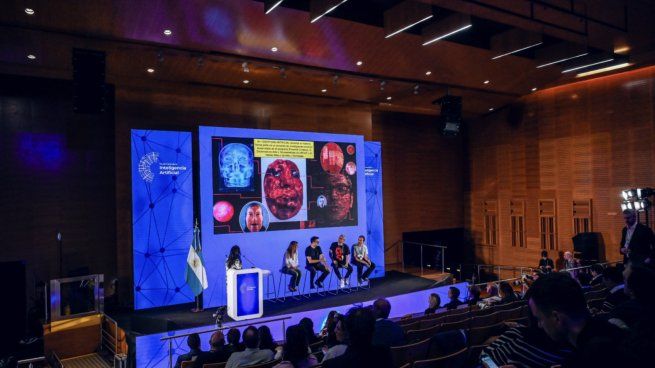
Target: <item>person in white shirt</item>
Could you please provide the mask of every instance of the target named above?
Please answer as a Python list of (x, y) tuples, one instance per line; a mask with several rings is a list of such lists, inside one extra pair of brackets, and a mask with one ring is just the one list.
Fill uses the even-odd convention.
[(297, 291), (298, 286), (300, 282), (301, 276), (301, 272), (298, 266), (298, 252), (297, 254), (298, 242), (296, 241), (291, 241), (284, 254), (283, 259), (283, 263), (280, 272), (287, 274), (291, 276), (290, 281), (288, 287), (289, 291), (293, 292)]
[[(370, 275), (375, 268), (375, 264), (370, 260), (367, 247), (365, 243), (365, 238), (362, 234), (358, 238), (358, 243), (352, 246), (353, 262), (357, 268), (357, 275), (359, 283), (367, 282)], [(367, 267), (366, 271), (362, 273), (364, 267)]]

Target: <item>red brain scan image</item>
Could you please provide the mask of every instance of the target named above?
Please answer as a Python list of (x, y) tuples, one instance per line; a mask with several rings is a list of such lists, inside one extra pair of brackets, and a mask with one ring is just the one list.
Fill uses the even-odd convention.
[(329, 142), (324, 145), (321, 150), (320, 155), (320, 160), (321, 166), (323, 170), (331, 174), (335, 174), (341, 171), (343, 167), (344, 163), (344, 155), (342, 150), (337, 144), (333, 142)]
[(303, 203), (303, 184), (300, 178), (300, 172), (297, 165), (293, 161), (282, 159), (277, 159), (268, 165), (264, 179), (263, 187), (266, 203), (272, 215), (281, 220), (286, 220), (296, 215), (302, 207)]

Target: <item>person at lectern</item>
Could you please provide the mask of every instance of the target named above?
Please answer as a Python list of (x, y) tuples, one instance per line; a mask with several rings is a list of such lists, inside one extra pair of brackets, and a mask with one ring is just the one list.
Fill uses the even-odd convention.
[(650, 263), (650, 258), (653, 252), (653, 246), (655, 243), (655, 239), (651, 229), (637, 221), (637, 214), (635, 210), (629, 209), (623, 211), (623, 215), (625, 226), (622, 230), (621, 246), (620, 251), (624, 256), (624, 264), (629, 261), (633, 263)]
[[(317, 286), (322, 289), (323, 285), (323, 282), (330, 272), (326, 265), (326, 260), (319, 245), (319, 238), (316, 236), (312, 236), (310, 240), (311, 244), (305, 249), (305, 254), (307, 262), (306, 264), (306, 268), (310, 273), (310, 288), (313, 289)], [(318, 279), (314, 282), (317, 271), (322, 272)]]
[(242, 264), (240, 248), (238, 245), (234, 245), (231, 249), (228, 258), (226, 262), (226, 268), (227, 270), (232, 269), (238, 270), (242, 269)]
[(289, 291), (294, 292), (298, 290), (297, 288), (300, 282), (301, 276), (301, 272), (299, 268), (297, 247), (298, 249), (298, 241), (291, 241), (289, 245), (284, 254), (282, 267), (281, 272), (287, 274), (291, 276), (290, 281), (288, 287)]
[[(362, 234), (358, 238), (358, 243), (352, 246), (352, 252), (354, 256), (353, 262), (357, 268), (357, 274), (359, 283), (367, 282), (369, 276), (376, 266), (369, 258), (367, 245), (365, 243), (365, 238)], [(366, 271), (362, 273), (363, 267), (367, 267)]]
[[(338, 241), (331, 244), (329, 253), (332, 263), (332, 267), (338, 279), (340, 284), (340, 288), (342, 288), (349, 285), (349, 279), (353, 269), (350, 263), (350, 251), (348, 246), (345, 242), (345, 237), (342, 233), (338, 238)], [(340, 271), (339, 273), (339, 268), (343, 268), (347, 270), (346, 275), (342, 278)]]

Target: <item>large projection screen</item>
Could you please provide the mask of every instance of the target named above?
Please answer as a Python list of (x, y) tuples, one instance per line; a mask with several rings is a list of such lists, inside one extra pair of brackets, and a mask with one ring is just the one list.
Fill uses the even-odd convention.
[[(284, 252), (290, 241), (299, 241), (300, 266), (304, 270), (304, 251), (313, 236), (320, 236), (323, 253), (327, 256), (330, 244), (343, 234), (349, 246), (357, 242), (357, 236), (367, 234), (366, 204), (365, 157), (363, 136), (317, 133), (211, 127), (201, 126), (199, 130), (200, 203), (203, 252), (209, 285), (204, 294), (204, 307), (224, 305), (226, 301), (225, 261), (231, 247), (238, 244), (243, 254), (244, 267), (254, 266), (271, 271), (278, 279)], [(253, 206), (262, 212), (261, 220), (255, 223), (246, 220), (248, 211)], [(373, 254), (373, 258), (382, 270), (384, 265), (383, 254)], [(378, 253), (380, 247), (368, 247)], [(376, 272), (373, 276), (381, 276), (384, 272)], [(336, 288), (337, 284), (333, 279), (331, 287)]]

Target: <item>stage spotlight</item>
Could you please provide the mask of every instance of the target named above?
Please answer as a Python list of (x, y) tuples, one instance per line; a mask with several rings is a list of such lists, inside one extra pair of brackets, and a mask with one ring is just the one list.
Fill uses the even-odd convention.
[(621, 197), (622, 196), (624, 200), (628, 200), (629, 196), (629, 191), (625, 190), (624, 189), (621, 193)]
[(386, 85), (386, 81), (381, 81), (380, 84), (380, 91), (384, 91), (385, 85)]
[(440, 121), (440, 128), (443, 135), (450, 136), (454, 136), (458, 134), (460, 130), (462, 119), (461, 120), (462, 104), (462, 97), (460, 96), (445, 95), (445, 96), (433, 101), (433, 104), (439, 104), (441, 108)]
[(280, 76), (282, 79), (286, 79), (287, 78), (286, 69), (287, 68), (281, 67), (280, 70)]
[(655, 192), (652, 188), (638, 188), (636, 189), (637, 197), (638, 199), (646, 198), (652, 196)]
[(621, 210), (624, 211), (628, 209), (628, 204), (627, 202), (623, 202), (622, 204), (621, 202)]
[(415, 85), (414, 88), (413, 93), (415, 94), (413, 95), (417, 95), (419, 94), (419, 90), (420, 86), (419, 85)]
[(339, 80), (339, 76), (338, 75), (334, 75), (333, 78), (333, 84), (336, 86), (337, 85)]
[(314, 23), (320, 19), (324, 16), (333, 11), (342, 4), (348, 0), (310, 0), (310, 15), (311, 23)]
[(244, 73), (249, 73), (250, 71), (248, 62), (243, 62), (242, 64), (242, 68)]

